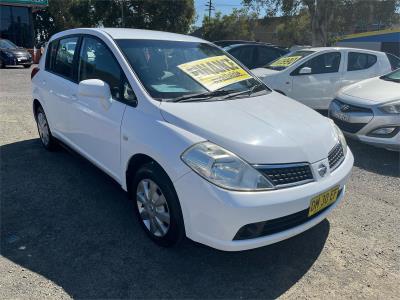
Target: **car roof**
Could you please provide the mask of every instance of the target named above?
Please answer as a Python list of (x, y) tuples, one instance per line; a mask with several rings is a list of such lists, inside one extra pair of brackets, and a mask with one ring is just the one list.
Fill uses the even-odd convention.
[(123, 28), (77, 28), (60, 32), (54, 35), (53, 38), (57, 38), (61, 37), (65, 35), (74, 34), (90, 34), (90, 32), (97, 32), (104, 33), (110, 36), (114, 39), (139, 39), (158, 40), (177, 41), (194, 42), (211, 43), (202, 39), (191, 36), (186, 35), (167, 32), (150, 30), (139, 29)]
[(282, 50), (286, 50), (278, 46), (271, 44), (256, 42), (249, 42), (247, 43), (236, 44), (228, 45), (223, 47), (224, 49), (229, 50), (240, 47), (247, 46), (261, 46), (265, 47), (274, 48)]
[(355, 48), (347, 47), (311, 47), (307, 48), (295, 50), (293, 51), (312, 51), (316, 52), (327, 51), (339, 51), (341, 50), (356, 51), (368, 53), (379, 54), (383, 54), (383, 52), (366, 49)]

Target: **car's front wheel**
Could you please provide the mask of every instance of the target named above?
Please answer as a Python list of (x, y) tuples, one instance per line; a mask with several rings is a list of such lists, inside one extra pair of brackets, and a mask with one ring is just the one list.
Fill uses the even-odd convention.
[(57, 143), (54, 137), (52, 136), (50, 128), (44, 111), (42, 107), (40, 105), (36, 110), (36, 119), (38, 131), (40, 138), (41, 141), (43, 145), (46, 149), (51, 151), (55, 149), (57, 144)]
[(150, 238), (159, 245), (167, 247), (172, 246), (180, 242), (185, 235), (183, 219), (179, 201), (172, 183), (165, 171), (155, 163), (153, 162), (143, 165), (136, 174), (132, 183), (131, 196), (134, 200), (134, 204), (135, 210), (141, 225)]
[(29, 65), (23, 65), (24, 68), (30, 68), (31, 67), (30, 63)]

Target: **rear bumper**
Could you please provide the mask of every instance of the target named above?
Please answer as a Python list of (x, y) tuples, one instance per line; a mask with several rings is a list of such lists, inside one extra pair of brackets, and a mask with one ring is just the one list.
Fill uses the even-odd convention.
[[(320, 222), (342, 201), (345, 191), (345, 184), (350, 174), (354, 159), (350, 149), (345, 159), (339, 167), (323, 179), (299, 186), (279, 190), (260, 192), (239, 192), (223, 190), (209, 183), (193, 172), (189, 172), (174, 183), (181, 205), (184, 218), (186, 233), (189, 238), (193, 240), (220, 250), (231, 251), (245, 250), (272, 244), (296, 235), (314, 226)], [(271, 220), (297, 213), (308, 208), (313, 197), (334, 187), (339, 186), (342, 191), (336, 202), (317, 216), (298, 225), (279, 232), (255, 238), (238, 240), (234, 237), (242, 227), (249, 224)]]
[(28, 59), (18, 60), (18, 58), (12, 57), (14, 58), (9, 58), (3, 59), (5, 65), (31, 65), (33, 64), (33, 60), (32, 59)]

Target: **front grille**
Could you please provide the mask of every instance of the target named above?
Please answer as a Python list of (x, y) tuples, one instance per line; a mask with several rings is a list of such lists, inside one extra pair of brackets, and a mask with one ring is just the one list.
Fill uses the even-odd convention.
[(341, 143), (339, 143), (329, 152), (328, 159), (331, 172), (332, 171), (338, 167), (341, 163), (343, 161), (344, 157), (343, 147), (342, 147)]
[[(234, 240), (243, 240), (261, 237), (284, 231), (300, 225), (305, 223), (320, 215), (320, 214), (324, 212), (331, 207), (334, 203), (318, 212), (310, 217), (308, 217), (309, 208), (293, 214), (278, 218), (266, 221), (249, 224), (241, 227), (233, 239)], [(338, 197), (339, 197), (343, 190), (339, 190)]]
[(313, 181), (313, 177), (309, 163), (298, 163), (296, 164), (272, 165), (267, 165), (259, 166), (255, 167), (264, 174), (276, 187), (280, 188), (287, 187), (295, 185), (302, 184)]
[(342, 130), (346, 132), (353, 133), (355, 133), (361, 130), (367, 123), (352, 123), (341, 120), (333, 116), (330, 116), (330, 117), (338, 127)]
[(358, 112), (369, 113), (373, 113), (373, 111), (369, 108), (358, 106), (346, 103), (343, 102), (337, 99), (334, 99), (333, 102), (334, 102), (340, 107), (340, 111), (345, 112)]

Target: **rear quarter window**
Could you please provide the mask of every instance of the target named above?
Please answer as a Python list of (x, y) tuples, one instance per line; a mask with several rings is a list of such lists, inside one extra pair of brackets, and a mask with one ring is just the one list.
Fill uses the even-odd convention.
[(377, 58), (376, 55), (369, 54), (365, 53), (355, 52), (349, 52), (348, 57), (348, 63), (347, 70), (350, 71), (355, 71), (367, 69), (371, 67), (377, 62)]
[(396, 70), (396, 69), (400, 68), (400, 58), (399, 58), (392, 54), (388, 53), (386, 53), (386, 55), (390, 63), (391, 67), (392, 70)]

